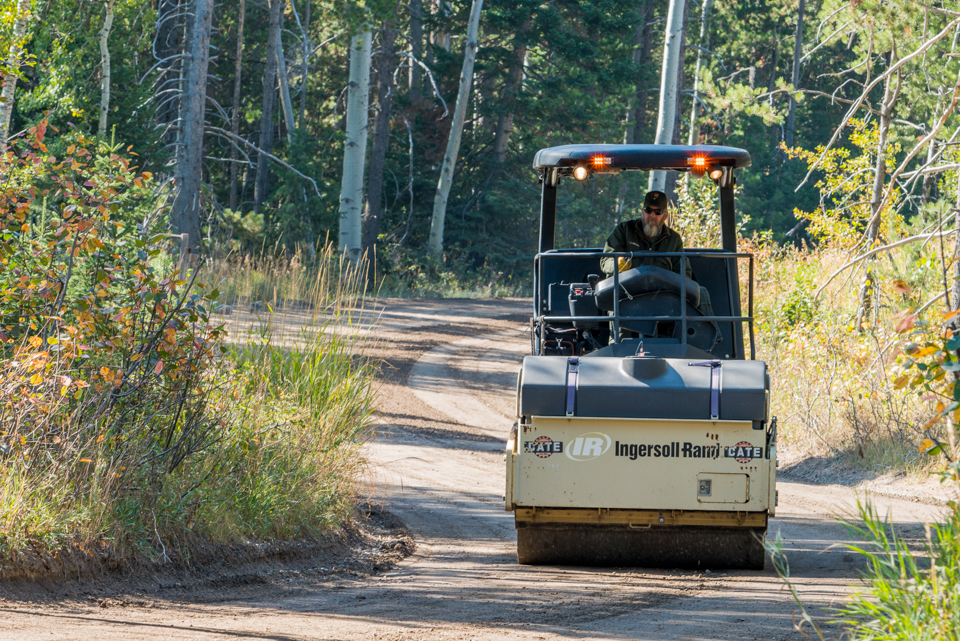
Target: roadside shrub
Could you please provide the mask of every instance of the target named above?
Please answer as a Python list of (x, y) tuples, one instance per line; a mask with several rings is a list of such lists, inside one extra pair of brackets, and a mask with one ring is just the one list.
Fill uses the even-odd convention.
[[(5, 176), (0, 214), (0, 314), (0, 355), (0, 451), (4, 456), (0, 474), (0, 531), (8, 540), (19, 541), (56, 532), (92, 534), (85, 526), (103, 522), (103, 515), (129, 499), (144, 505), (144, 497), (161, 492), (164, 478), (191, 456), (217, 441), (217, 422), (207, 415), (208, 394), (215, 384), (208, 374), (217, 361), (221, 332), (208, 318), (216, 295), (194, 279), (187, 283), (178, 273), (164, 274), (156, 266), (165, 235), (125, 222), (119, 212), (152, 205), (150, 173), (138, 173), (115, 147), (96, 147), (81, 134), (71, 134), (61, 159), (49, 152), (45, 143), (48, 125), (45, 121), (30, 130), (30, 139), (0, 158), (0, 174)], [(40, 513), (60, 521), (58, 528), (36, 521)]]
[[(318, 329), (296, 341), (273, 342), (269, 332), (256, 336), (256, 344), (227, 345), (227, 329), (217, 315), (220, 292), (197, 273), (182, 274), (171, 268), (166, 235), (159, 224), (152, 175), (136, 170), (120, 149), (71, 133), (49, 143), (63, 152), (55, 156), (47, 147), (48, 123), (42, 122), (0, 161), (0, 303), (0, 562), (9, 566), (26, 547), (43, 553), (74, 543), (83, 549), (105, 544), (125, 558), (142, 557), (165, 561), (175, 552), (186, 553), (197, 535), (218, 541), (315, 535), (348, 515), (361, 444), (366, 435), (372, 394), (370, 368), (342, 310), (358, 298), (356, 271), (333, 276), (324, 268), (307, 291), (307, 306), (317, 311)], [(284, 283), (266, 278), (260, 290), (278, 292)]]
[(871, 505), (859, 505), (860, 523), (846, 523), (856, 542), (847, 546), (866, 558), (865, 590), (860, 591), (839, 609), (841, 621), (847, 623), (850, 638), (874, 641), (915, 640), (955, 640), (960, 638), (960, 515), (955, 504), (941, 523), (925, 526), (926, 537), (919, 551), (898, 535), (891, 522), (882, 520)]
[[(867, 565), (862, 575), (862, 588), (832, 610), (835, 616), (831, 623), (838, 624), (844, 631), (838, 638), (868, 641), (954, 641), (960, 638), (960, 511), (954, 502), (939, 523), (925, 526), (925, 539), (918, 544), (899, 535), (890, 518), (882, 519), (870, 503), (858, 501), (856, 519), (841, 521), (855, 541), (845, 546), (862, 556)], [(785, 583), (801, 612), (795, 628), (808, 639), (814, 635), (822, 641), (828, 638), (821, 626), (808, 611), (791, 579), (789, 562), (783, 550), (783, 542), (778, 533), (776, 541), (766, 545), (776, 571)]]

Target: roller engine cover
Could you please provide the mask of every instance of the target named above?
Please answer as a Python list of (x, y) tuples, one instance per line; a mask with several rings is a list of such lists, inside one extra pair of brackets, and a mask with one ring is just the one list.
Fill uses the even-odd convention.
[[(576, 393), (575, 416), (603, 418), (708, 419), (711, 415), (711, 368), (690, 366), (698, 359), (665, 358), (652, 376), (643, 373), (653, 369), (632, 367), (623, 362), (633, 357), (587, 357), (580, 359)], [(766, 364), (760, 361), (729, 360), (721, 362), (719, 420), (747, 420), (759, 423), (767, 419), (767, 383)], [(567, 358), (551, 356), (528, 356), (524, 358), (520, 389), (520, 414), (538, 416), (564, 416), (567, 390)]]

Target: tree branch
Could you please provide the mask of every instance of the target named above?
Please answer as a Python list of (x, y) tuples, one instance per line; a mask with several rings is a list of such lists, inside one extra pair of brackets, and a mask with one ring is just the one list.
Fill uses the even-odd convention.
[(323, 198), (315, 181), (280, 159), (273, 155), (262, 150), (255, 145), (238, 136), (233, 135), (232, 133), (223, 129), (209, 125), (206, 125), (207, 130), (239, 142), (255, 150), (258, 154), (262, 155), (279, 164), (298, 176), (309, 182), (313, 187), (317, 196)]
[(925, 240), (938, 235), (944, 236), (951, 235), (957, 232), (956, 228), (940, 232), (935, 232), (931, 234), (923, 234), (912, 236), (884, 246), (873, 249), (853, 259), (838, 269), (830, 275), (824, 283), (815, 293), (813, 297), (815, 301), (823, 291), (832, 281), (838, 275), (850, 267), (878, 253), (918, 241)]
[(939, 121), (934, 127), (931, 132), (915, 145), (892, 175), (888, 186), (868, 226), (873, 225), (878, 220), (892, 193), (896, 185), (896, 180), (903, 172), (908, 164), (916, 155), (922, 147), (929, 143), (943, 127), (948, 117), (953, 111), (960, 100), (960, 75), (958, 75), (951, 102), (945, 110)]
[(846, 125), (867, 98), (871, 90), (894, 73), (898, 71), (908, 62), (922, 54), (947, 35), (960, 24), (960, 19), (950, 21), (944, 29), (913, 52), (902, 58), (892, 65), (883, 73), (879, 75), (866, 86), (861, 94), (845, 115), (841, 123), (835, 130), (830, 140), (821, 153), (811, 166), (801, 183), (797, 186), (796, 191), (806, 184), (815, 169), (817, 169), (829, 151), (837, 141)]

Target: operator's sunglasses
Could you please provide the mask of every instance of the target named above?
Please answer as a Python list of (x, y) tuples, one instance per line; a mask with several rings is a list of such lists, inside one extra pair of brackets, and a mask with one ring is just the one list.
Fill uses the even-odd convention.
[(660, 215), (664, 214), (665, 212), (664, 210), (656, 208), (646, 207), (643, 210), (645, 213), (653, 215), (653, 214)]

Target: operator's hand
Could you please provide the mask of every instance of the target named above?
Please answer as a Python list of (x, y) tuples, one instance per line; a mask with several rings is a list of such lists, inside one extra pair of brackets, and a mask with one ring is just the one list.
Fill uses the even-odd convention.
[(631, 259), (623, 257), (618, 257), (618, 272), (621, 273), (631, 268)]

